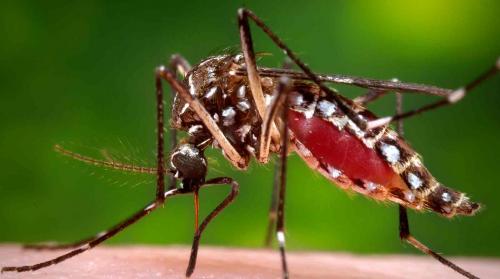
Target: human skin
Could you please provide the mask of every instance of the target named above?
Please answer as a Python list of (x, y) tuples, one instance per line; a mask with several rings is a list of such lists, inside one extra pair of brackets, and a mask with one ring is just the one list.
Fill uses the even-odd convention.
[[(157, 246), (101, 246), (93, 249), (59, 264), (33, 272), (21, 273), (3, 273), (0, 278), (104, 278), (108, 279), (119, 278), (184, 278), (190, 249), (188, 247), (174, 246), (163, 247)], [(292, 278), (465, 278), (431, 258), (423, 255), (357, 255), (342, 253), (310, 252), (294, 252), (288, 252), (288, 262)], [(195, 272), (191, 278), (280, 278), (281, 273), (279, 255), (277, 251), (268, 249), (255, 249), (221, 248), (202, 246), (199, 252), (198, 262)], [(24, 250), (17, 245), (0, 245), (0, 265), (24, 265), (50, 259), (61, 254), (61, 251), (34, 251)], [(500, 273), (500, 259), (472, 258), (452, 258), (453, 261), (481, 278), (493, 278)]]

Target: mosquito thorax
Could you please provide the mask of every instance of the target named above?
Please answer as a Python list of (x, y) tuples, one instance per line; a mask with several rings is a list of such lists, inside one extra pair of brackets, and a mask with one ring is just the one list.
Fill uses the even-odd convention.
[(194, 186), (198, 186), (204, 183), (207, 171), (207, 161), (202, 150), (191, 144), (181, 144), (173, 151), (170, 157), (170, 164), (172, 173), (174, 173), (176, 178), (182, 179), (181, 188), (188, 190)]
[[(199, 100), (222, 130), (227, 138), (240, 154), (247, 159), (255, 155), (258, 144), (262, 121), (256, 109), (246, 76), (235, 74), (239, 70), (245, 69), (244, 57), (240, 54), (235, 55), (224, 55), (209, 57), (194, 67), (185, 76), (184, 83), (190, 94)], [(211, 141), (214, 147), (218, 147), (218, 143), (212, 141), (212, 137), (199, 118), (180, 97), (176, 97), (172, 111), (172, 124), (174, 128), (186, 131), (189, 135), (188, 142), (202, 148)], [(262, 82), (264, 94), (270, 97), (275, 84), (274, 80), (270, 78), (263, 78)]]

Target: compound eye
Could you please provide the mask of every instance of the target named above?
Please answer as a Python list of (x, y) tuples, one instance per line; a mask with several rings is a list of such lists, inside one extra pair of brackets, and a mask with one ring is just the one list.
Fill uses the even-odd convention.
[(195, 183), (201, 183), (204, 181), (207, 171), (207, 166), (206, 159), (202, 151), (193, 145), (191, 144), (182, 144), (176, 148), (170, 157), (170, 162), (174, 172), (177, 174), (177, 177), (183, 179), (183, 181), (190, 181), (189, 185), (190, 184)]

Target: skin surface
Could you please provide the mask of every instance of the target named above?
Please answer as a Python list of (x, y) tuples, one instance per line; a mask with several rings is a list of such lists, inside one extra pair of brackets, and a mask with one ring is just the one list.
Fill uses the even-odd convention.
[[(189, 247), (117, 246), (113, 247), (103, 246), (82, 254), (63, 263), (44, 269), (29, 273), (2, 273), (1, 278), (165, 278), (183, 278), (189, 255)], [(289, 265), (292, 278), (434, 278), (464, 278), (427, 256), (399, 255), (356, 255), (341, 253), (304, 252), (289, 252)], [(280, 278), (281, 273), (278, 252), (274, 250), (255, 249), (218, 248), (205, 246), (200, 249), (198, 265), (192, 278)], [(32, 251), (22, 250), (18, 245), (1, 245), (0, 250), (0, 266), (33, 263), (59, 255), (62, 251)], [(495, 274), (500, 274), (500, 260), (479, 258), (453, 258), (456, 262), (481, 278), (495, 278)]]

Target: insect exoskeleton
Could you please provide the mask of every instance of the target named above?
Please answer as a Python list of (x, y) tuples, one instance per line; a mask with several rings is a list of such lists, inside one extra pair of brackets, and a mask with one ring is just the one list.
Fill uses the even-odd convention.
[[(208, 58), (192, 68), (185, 76), (184, 83), (190, 94), (199, 100), (221, 129), (224, 135), (246, 161), (255, 156), (258, 149), (258, 142), (261, 129), (262, 121), (258, 113), (250, 91), (247, 77), (236, 73), (236, 70), (245, 69), (243, 54), (231, 55), (227, 54)], [(187, 131), (189, 135), (188, 142), (195, 145), (204, 147), (209, 143), (218, 148), (218, 143), (213, 138), (209, 131), (205, 128), (200, 118), (189, 106), (184, 100), (176, 96), (172, 110), (172, 124), (175, 129)], [(275, 85), (273, 78), (265, 77), (262, 79), (263, 91), (269, 104)]]
[[(312, 169), (317, 170), (340, 187), (353, 190), (376, 199), (392, 201), (417, 210), (429, 209), (448, 217), (456, 215), (472, 215), (479, 207), (478, 203), (473, 203), (462, 193), (441, 185), (423, 165), (421, 157), (393, 130), (387, 125), (363, 131), (339, 108), (335, 99), (320, 90), (318, 86), (309, 81), (299, 80), (292, 80), (292, 89), (288, 96), (290, 113), (288, 120), (291, 133), (290, 139), (296, 151)], [(242, 54), (232, 55), (227, 54), (208, 58), (195, 66), (186, 75), (184, 82), (191, 95), (198, 99), (220, 127), (226, 137), (247, 161), (256, 155), (259, 144), (262, 122), (252, 98), (247, 77), (240, 73), (246, 68)], [(217, 148), (218, 144), (196, 114), (190, 110), (189, 105), (176, 97), (172, 113), (174, 128), (186, 130), (189, 134), (188, 142), (194, 145), (205, 146), (210, 142)], [(268, 109), (277, 83), (276, 78), (260, 77)], [(370, 111), (343, 96), (342, 100), (366, 120), (374, 120), (378, 118)]]

